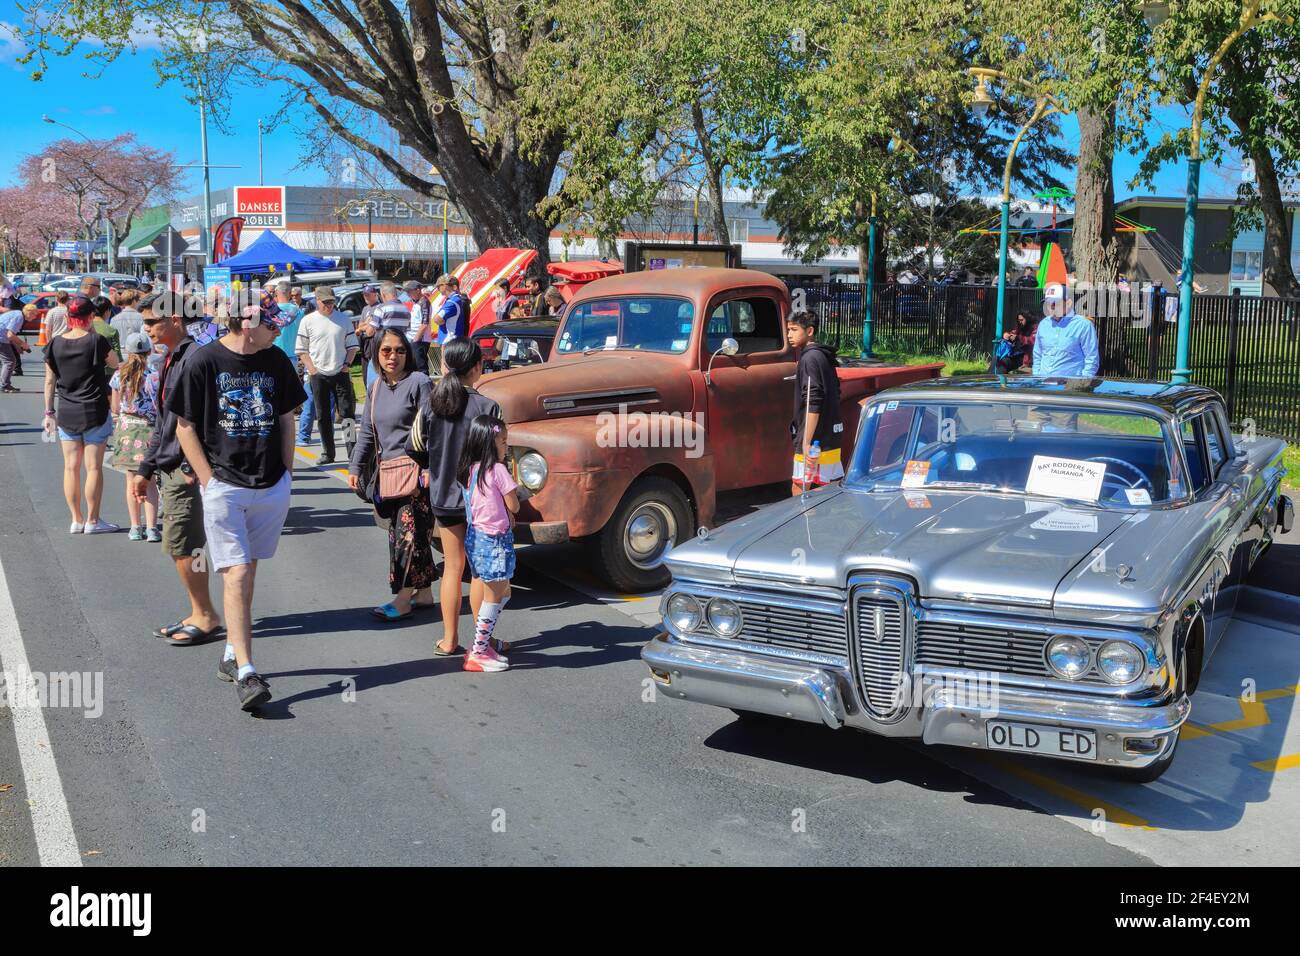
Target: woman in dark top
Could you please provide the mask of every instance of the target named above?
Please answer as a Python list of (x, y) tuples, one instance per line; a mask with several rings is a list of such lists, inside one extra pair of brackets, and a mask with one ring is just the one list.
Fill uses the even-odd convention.
[(995, 374), (1007, 374), (1023, 367), (1027, 372), (1031, 371), (1032, 360), (1036, 329), (1032, 317), (1026, 312), (1021, 311), (1016, 317), (1016, 328), (1003, 334), (1003, 339), (1010, 344), (1010, 354), (1004, 358), (995, 358)]
[[(70, 532), (92, 534), (119, 530), (117, 526), (100, 518), (103, 487), (102, 467), (106, 444), (113, 431), (107, 370), (118, 368), (118, 359), (107, 339), (93, 331), (94, 307), (88, 298), (79, 295), (68, 303), (68, 328), (50, 341), (45, 350), (46, 372), (44, 429), (51, 435), (57, 430), (64, 458), (64, 493), (72, 518)], [(85, 466), (84, 495), (87, 506), (83, 516), (81, 471)]]
[[(378, 446), (378, 462), (406, 456), (405, 446), (417, 412), (428, 400), (431, 384), (429, 377), (417, 369), (405, 335), (396, 328), (385, 328), (376, 334), (372, 363), (376, 375), (371, 381), (349, 469), (349, 486), (355, 491), (358, 487), (362, 464)], [(434, 519), (429, 498), (422, 489), (409, 498), (376, 501), (376, 510), (389, 520), (389, 582), (393, 600), (371, 611), (384, 621), (396, 621), (411, 616), (413, 608), (433, 606), (431, 587), (436, 573), (432, 542)]]
[[(476, 392), (474, 386), (482, 375), (482, 352), (472, 338), (458, 337), (446, 343), (442, 350), (442, 376), (417, 414), (405, 446), (407, 453), (425, 468), (430, 502), (445, 561), (440, 588), (440, 599), (444, 629), (443, 641), (434, 648), (436, 656), (450, 656), (460, 652), (457, 631), (461, 593), (461, 581), (466, 562), (465, 539), (465, 508), (458, 476), (460, 457), (471, 422), (480, 414), (502, 418), (499, 405)], [(481, 581), (469, 591), (472, 611), (476, 616), (482, 599)]]

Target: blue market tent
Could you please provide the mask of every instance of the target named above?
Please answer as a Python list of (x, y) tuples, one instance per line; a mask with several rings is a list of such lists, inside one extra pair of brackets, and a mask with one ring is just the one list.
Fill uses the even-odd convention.
[(218, 264), (230, 269), (232, 275), (266, 274), (272, 272), (283, 274), (289, 271), (304, 272), (327, 271), (335, 268), (335, 261), (321, 258), (293, 249), (273, 232), (267, 229), (246, 250)]

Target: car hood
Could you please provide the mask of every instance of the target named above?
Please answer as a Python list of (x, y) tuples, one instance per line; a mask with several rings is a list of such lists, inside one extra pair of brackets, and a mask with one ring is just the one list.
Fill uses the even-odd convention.
[(866, 569), (897, 573), (915, 580), (921, 597), (1050, 607), (1059, 584), (1072, 568), (1095, 555), (1103, 542), (1126, 524), (1131, 512), (1067, 507), (1060, 503), (1018, 496), (953, 492), (879, 493), (829, 488), (821, 492), (775, 505), (674, 550), (669, 560), (675, 574), (690, 577), (692, 566), (729, 570), (738, 583), (782, 580), (807, 586), (844, 588), (850, 572)]
[(480, 392), (501, 405), (507, 424), (618, 411), (622, 405), (634, 412), (689, 412), (693, 410), (693, 390), (680, 358), (630, 350), (577, 358), (566, 358), (497, 372), (480, 380), (476, 387)]

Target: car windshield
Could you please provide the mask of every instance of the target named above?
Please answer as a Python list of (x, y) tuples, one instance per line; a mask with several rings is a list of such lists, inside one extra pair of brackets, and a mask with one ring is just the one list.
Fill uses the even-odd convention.
[(881, 400), (865, 408), (862, 434), (845, 484), (874, 490), (992, 490), (1124, 508), (1154, 504), (1181, 497), (1187, 488), (1178, 471), (1178, 458), (1170, 456), (1166, 432), (1157, 418), (1144, 414), (1044, 404), (910, 402)]
[(569, 309), (556, 348), (561, 354), (594, 350), (632, 349), (670, 353), (684, 353), (688, 346), (694, 321), (694, 305), (688, 300), (671, 297), (620, 297), (582, 301)]

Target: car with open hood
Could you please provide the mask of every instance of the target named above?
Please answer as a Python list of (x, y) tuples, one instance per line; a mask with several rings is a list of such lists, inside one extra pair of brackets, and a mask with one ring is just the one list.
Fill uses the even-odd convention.
[[(663, 563), (669, 549), (713, 524), (718, 494), (791, 480), (793, 450), (790, 432), (796, 358), (784, 331), (791, 304), (787, 286), (771, 275), (746, 269), (676, 268), (609, 276), (585, 284), (566, 304), (547, 361), (494, 372), (480, 380), (477, 390), (500, 405), (509, 427), (511, 466), (524, 494), (514, 531), (517, 542), (550, 543), (578, 540), (589, 542), (595, 571), (621, 591), (642, 591), (665, 585), (669, 577)], [(936, 377), (940, 365), (838, 368), (844, 434), (854, 434), (861, 399), (887, 386)]]
[(662, 598), (664, 629), (642, 651), (652, 674), (671, 698), (954, 746), (1033, 754), (1109, 767), (1133, 779), (1154, 779), (1170, 765), (1201, 674), (1226, 630), (1246, 576), (1278, 532), (1291, 529), (1294, 508), (1281, 489), (1283, 441), (1231, 431), (1221, 397), (1204, 387), (1123, 381), (999, 377), (918, 383), (884, 391), (867, 402), (845, 481), (764, 509), (673, 550), (666, 561), (674, 579)]

